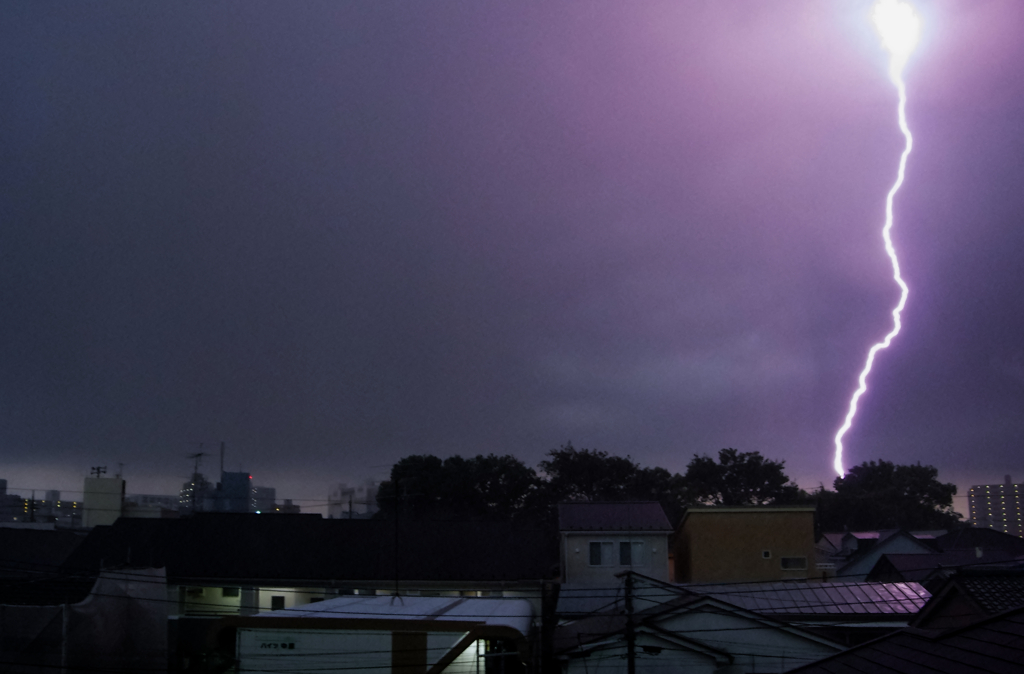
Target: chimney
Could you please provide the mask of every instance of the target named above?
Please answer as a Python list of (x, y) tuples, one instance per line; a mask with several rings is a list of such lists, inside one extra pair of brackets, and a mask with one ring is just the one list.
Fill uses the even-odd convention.
[(1009, 487), (1012, 483), (1011, 476), (1009, 475), (1005, 475), (1005, 485)]

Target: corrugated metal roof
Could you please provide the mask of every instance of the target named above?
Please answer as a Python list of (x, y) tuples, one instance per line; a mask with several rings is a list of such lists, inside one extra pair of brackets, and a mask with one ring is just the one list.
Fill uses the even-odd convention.
[(660, 503), (656, 502), (634, 502), (600, 503), (586, 502), (588, 503), (563, 503), (558, 505), (559, 527), (560, 531), (645, 531), (672, 532), (672, 527)]
[(915, 582), (887, 583), (855, 582), (822, 583), (818, 582), (776, 582), (709, 585), (680, 585), (684, 589), (699, 594), (713, 597), (755, 612), (767, 615), (887, 615), (915, 615), (932, 595), (920, 584)]

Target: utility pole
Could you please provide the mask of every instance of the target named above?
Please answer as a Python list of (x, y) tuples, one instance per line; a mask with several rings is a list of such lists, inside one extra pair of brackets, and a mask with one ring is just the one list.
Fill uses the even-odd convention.
[(627, 674), (636, 674), (636, 648), (635, 627), (633, 617), (633, 571), (627, 571), (625, 578), (625, 605), (627, 616), (626, 630), (627, 652)]

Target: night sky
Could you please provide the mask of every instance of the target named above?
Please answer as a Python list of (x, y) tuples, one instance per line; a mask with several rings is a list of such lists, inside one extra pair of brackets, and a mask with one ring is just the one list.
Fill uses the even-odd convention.
[[(531, 466), (566, 441), (682, 472), (692, 456), (731, 447), (785, 461), (788, 473), (807, 489), (832, 482), (832, 443), (868, 347), (888, 332), (897, 291), (880, 241), (885, 199), (903, 147), (885, 54), (870, 22), (870, 2), (585, 1), (575, 2), (43, 2), (11, 0), (0, 5), (0, 470), (14, 492), (56, 488), (75, 499), (91, 466), (123, 464), (129, 492), (175, 493), (192, 469), (189, 452), (209, 451), (202, 470), (215, 478), (217, 444), (227, 442), (227, 466), (310, 506), (324, 501), (330, 484), (386, 477), (391, 463), (408, 454), (515, 454)], [(846, 437), (846, 465), (874, 459), (935, 465), (941, 479), (967, 485), (1024, 478), (1024, 8), (1016, 0), (917, 2), (924, 35), (906, 70), (914, 149), (896, 206), (894, 236), (911, 293), (901, 336), (879, 358), (854, 428)]]

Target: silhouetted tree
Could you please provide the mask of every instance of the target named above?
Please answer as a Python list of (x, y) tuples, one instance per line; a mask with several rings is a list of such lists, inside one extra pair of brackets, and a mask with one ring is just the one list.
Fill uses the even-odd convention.
[(480, 455), (472, 458), (453, 456), (444, 460), (428, 454), (405, 457), (392, 466), (391, 479), (381, 484), (377, 495), (382, 517), (391, 516), (399, 506), (402, 516), (526, 520), (552, 525), (559, 501), (660, 501), (671, 521), (677, 522), (686, 506), (696, 504), (734, 505), (791, 503), (810, 498), (783, 473), (784, 463), (766, 459), (757, 452), (741, 453), (734, 449), (721, 449), (718, 462), (707, 456), (694, 456), (684, 476), (659, 467), (641, 467), (630, 458), (590, 449), (577, 449), (570, 443), (549, 452), (539, 464), (540, 475), (513, 456)]
[(758, 452), (739, 452), (735, 449), (720, 449), (718, 462), (706, 455), (693, 457), (683, 478), (686, 492), (683, 498), (686, 502), (712, 505), (752, 505), (794, 503), (810, 497), (784, 474), (784, 462), (766, 459)]
[(819, 499), (819, 526), (823, 531), (866, 530), (897, 528), (908, 530), (921, 529), (947, 529), (957, 525), (962, 516), (953, 510), (953, 498), (957, 490), (956, 484), (939, 482), (936, 467), (920, 465), (900, 465), (880, 460), (867, 462), (850, 468), (845, 477), (834, 479), (834, 492), (822, 489), (814, 495)]
[(467, 458), (452, 456), (445, 460), (429, 455), (419, 455), (402, 458), (392, 467), (390, 480), (383, 482), (378, 491), (378, 504), (384, 517), (392, 515), (396, 507), (400, 507), (403, 516), (418, 517), (448, 517), (478, 519), (511, 519), (523, 514), (539, 484), (536, 472), (511, 455), (500, 456), (492, 455)]
[(637, 474), (641, 468), (629, 457), (610, 456), (607, 452), (586, 449), (576, 450), (570, 442), (558, 449), (549, 451), (546, 459), (540, 462), (539, 467), (546, 476), (546, 482), (543, 489), (546, 499), (553, 503), (571, 501), (620, 501), (629, 499), (631, 488), (637, 485)]
[(538, 465), (546, 478), (538, 492), (540, 504), (536, 509), (552, 516), (556, 503), (571, 501), (660, 501), (671, 518), (678, 517), (682, 509), (683, 478), (660, 467), (642, 468), (629, 457), (619, 457), (597, 450), (574, 448), (571, 442), (557, 449), (549, 451), (546, 459)]

